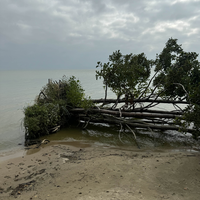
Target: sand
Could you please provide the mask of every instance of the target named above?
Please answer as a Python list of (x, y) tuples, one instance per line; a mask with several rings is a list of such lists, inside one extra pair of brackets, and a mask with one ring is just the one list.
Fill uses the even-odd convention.
[(43, 145), (40, 149), (27, 151), (23, 156), (6, 160), (0, 162), (0, 200), (8, 200), (17, 199), (24, 200), (62, 200), (66, 199), (73, 200), (98, 200), (102, 199), (107, 200), (136, 200), (140, 199), (151, 200), (163, 199), (178, 200), (200, 200), (200, 154), (196, 152), (191, 152), (149, 151), (144, 152), (136, 151), (131, 151), (127, 149), (122, 149), (103, 147), (92, 147), (89, 145), (85, 145), (77, 147), (68, 144), (51, 142), (49, 145)]

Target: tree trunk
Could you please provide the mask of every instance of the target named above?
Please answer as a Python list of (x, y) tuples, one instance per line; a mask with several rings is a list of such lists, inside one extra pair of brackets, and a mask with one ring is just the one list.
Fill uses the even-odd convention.
[[(189, 102), (185, 101), (180, 101), (166, 100), (162, 100), (146, 99), (134, 99), (127, 102), (142, 103), (147, 103), (151, 102), (158, 103), (162, 103), (177, 104), (189, 104)], [(106, 99), (106, 102), (105, 99), (93, 99), (92, 101), (95, 103), (104, 103), (102, 102), (111, 103), (116, 103), (116, 99)], [(118, 103), (124, 103), (128, 100), (122, 99), (120, 99), (119, 98)]]
[[(156, 125), (144, 123), (134, 123), (123, 120), (118, 120), (106, 119), (100, 118), (92, 119), (89, 117), (80, 117), (80, 120), (87, 121), (95, 123), (101, 123), (116, 124), (121, 125), (119, 124), (125, 125), (127, 124), (128, 125), (135, 128), (143, 128), (148, 129), (148, 128), (160, 130), (172, 130), (179, 131), (180, 129), (180, 128), (176, 126), (162, 125)], [(187, 129), (189, 128), (185, 129), (185, 131), (191, 133), (195, 131), (192, 129)]]
[(177, 117), (180, 117), (180, 115), (174, 114), (166, 114), (160, 113), (162, 114), (154, 113), (143, 113), (133, 112), (129, 112), (121, 111), (123, 112), (117, 111), (115, 111), (103, 109), (93, 109), (86, 111), (85, 109), (81, 108), (74, 108), (76, 109), (71, 109), (70, 112), (74, 113), (78, 113), (78, 114), (82, 113), (93, 114), (99, 114), (97, 113), (103, 114), (107, 114), (117, 116), (123, 117), (127, 117), (144, 118), (169, 118), (173, 119)]

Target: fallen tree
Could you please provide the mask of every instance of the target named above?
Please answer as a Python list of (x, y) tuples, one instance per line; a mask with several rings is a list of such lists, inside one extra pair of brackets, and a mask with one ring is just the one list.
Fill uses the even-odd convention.
[[(135, 129), (146, 129), (152, 132), (152, 130), (173, 130), (191, 133), (196, 139), (200, 134), (200, 65), (197, 59), (197, 54), (193, 52), (184, 52), (180, 45), (177, 44), (177, 40), (170, 38), (167, 42), (162, 52), (157, 56), (155, 60), (149, 60), (145, 57), (144, 53), (136, 55), (131, 54), (123, 55), (118, 50), (109, 56), (109, 62), (103, 64), (99, 61), (96, 67), (101, 69), (95, 73), (97, 78), (103, 78), (103, 83), (105, 86), (105, 95), (104, 99), (91, 99), (85, 97), (84, 91), (80, 85), (78, 80), (74, 77), (68, 79), (64, 78), (58, 82), (52, 80), (42, 89), (33, 106), (28, 106), (24, 111), (25, 116), (24, 121), (26, 141), (30, 139), (37, 138), (43, 135), (55, 132), (61, 127), (73, 123), (83, 123), (83, 128), (87, 128), (89, 123), (105, 123), (118, 125), (121, 132), (127, 129), (133, 134), (136, 141)], [(110, 88), (116, 95), (116, 99), (107, 99), (107, 89)], [(153, 75), (150, 73), (154, 71)]]
[[(102, 107), (109, 104), (114, 103), (110, 108), (111, 109), (120, 108), (118, 109), (135, 112), (132, 117), (146, 119), (150, 128), (152, 123), (158, 123), (163, 122), (165, 127), (158, 127), (158, 129), (171, 129), (171, 124), (175, 124), (173, 130), (176, 130), (184, 132), (191, 132), (196, 139), (200, 134), (200, 62), (197, 60), (198, 54), (194, 52), (185, 52), (180, 45), (177, 44), (177, 39), (170, 38), (167, 42), (162, 52), (158, 54), (155, 60), (148, 60), (143, 53), (136, 55), (130, 54), (126, 55), (122, 55), (120, 51), (114, 52), (109, 58), (109, 62), (103, 64), (99, 61), (97, 67), (101, 69), (96, 70), (97, 78), (103, 78), (103, 82), (105, 86), (105, 93), (107, 93), (108, 86), (117, 96), (117, 100), (107, 99), (107, 94), (105, 94), (105, 98), (100, 100), (93, 100), (97, 103), (102, 103)], [(164, 109), (167, 104), (167, 111), (159, 111), (155, 110), (158, 106)], [(150, 115), (146, 113), (158, 113), (158, 115), (152, 114)], [(150, 74), (150, 71), (154, 71), (154, 75)], [(150, 70), (153, 66), (154, 70)], [(136, 114), (137, 111), (141, 114)], [(119, 105), (123, 103), (125, 105)], [(166, 124), (170, 124), (170, 127)]]

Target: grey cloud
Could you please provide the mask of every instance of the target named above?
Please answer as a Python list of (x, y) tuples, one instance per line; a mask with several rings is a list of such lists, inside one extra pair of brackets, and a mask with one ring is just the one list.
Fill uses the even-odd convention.
[(165, 43), (170, 37), (177, 38), (179, 43), (183, 43), (183, 48), (188, 51), (199, 51), (200, 15), (200, 1), (162, 0), (143, 0), (139, 1), (133, 0), (103, 0), (99, 1), (89, 0), (45, 0), (41, 1), (37, 0), (33, 1), (25, 0), (1, 0), (0, 5), (0, 69), (11, 68), (9, 69), (32, 68), (94, 68), (97, 61), (101, 60), (106, 62), (109, 54), (116, 50), (120, 49), (124, 53), (139, 53), (144, 52), (149, 58), (155, 58), (155, 55), (161, 51)]

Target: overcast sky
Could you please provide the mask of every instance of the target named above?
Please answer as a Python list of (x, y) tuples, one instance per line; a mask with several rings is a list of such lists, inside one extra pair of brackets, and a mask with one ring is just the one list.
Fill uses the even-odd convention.
[(200, 54), (200, 0), (0, 0), (0, 69), (71, 69), (75, 68), (90, 69), (95, 69), (97, 61), (108, 62), (108, 57), (113, 51), (120, 50), (124, 54), (131, 53), (136, 54), (144, 52), (148, 58), (155, 58), (156, 54), (161, 52), (167, 40), (172, 37), (177, 39), (185, 51), (194, 51)]

